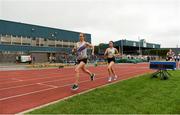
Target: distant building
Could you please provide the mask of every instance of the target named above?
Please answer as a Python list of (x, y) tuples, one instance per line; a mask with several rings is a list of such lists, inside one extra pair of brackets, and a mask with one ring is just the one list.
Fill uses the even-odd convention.
[[(72, 31), (54, 28), (35, 25), (27, 24), (16, 22), (1, 20), (0, 21), (0, 62), (14, 62), (17, 55), (30, 54), (36, 61), (37, 62), (47, 62), (51, 54), (57, 58), (62, 54), (64, 53), (69, 54), (71, 50), (71, 49), (74, 45), (79, 39), (79, 32)], [(85, 34), (86, 38), (86, 41), (91, 42), (91, 34)]]
[[(123, 40), (116, 41), (114, 42), (114, 46), (123, 54), (129, 54), (136, 55), (143, 54), (143, 52), (149, 49), (158, 49), (160, 48), (160, 44), (152, 43), (148, 43), (144, 40), (146, 39), (142, 39), (139, 41)], [(99, 51), (99, 53), (103, 53), (106, 47), (107, 49), (108, 45), (109, 44), (100, 44)]]
[(167, 50), (168, 53), (169, 49), (173, 49), (172, 50), (175, 54), (176, 55), (180, 54), (180, 48), (161, 48), (161, 50)]

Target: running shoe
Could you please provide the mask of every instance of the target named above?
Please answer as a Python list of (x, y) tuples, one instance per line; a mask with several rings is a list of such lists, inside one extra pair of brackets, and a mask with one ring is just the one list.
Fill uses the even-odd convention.
[(76, 90), (80, 87), (76, 84), (74, 84), (71, 89), (75, 91)]
[(92, 82), (93, 80), (94, 82), (95, 76), (95, 74), (93, 72), (90, 77)]
[(117, 80), (118, 76), (116, 74), (114, 77), (114, 80)]
[(111, 82), (112, 81), (112, 77), (109, 77), (108, 80), (108, 82)]

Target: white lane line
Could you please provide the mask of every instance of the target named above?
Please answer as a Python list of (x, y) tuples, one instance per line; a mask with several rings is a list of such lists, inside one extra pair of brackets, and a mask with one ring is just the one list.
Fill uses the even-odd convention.
[(40, 92), (49, 90), (54, 89), (56, 88), (48, 88), (46, 89), (40, 90), (31, 92), (18, 95), (10, 96), (5, 98), (1, 98), (0, 101), (1, 101), (13, 98), (27, 95)]
[[(23, 81), (27, 81), (36, 80), (50, 78), (62, 78), (63, 77), (75, 75), (75, 73), (71, 74), (65, 74), (67, 75), (62, 74), (58, 75), (57, 73), (58, 77), (48, 77), (38, 78), (25, 80)], [(13, 82), (8, 82), (0, 84), (0, 85), (5, 84), (17, 82), (19, 81), (15, 81)], [(97, 72), (101, 72), (103, 71), (99, 71)], [(79, 73), (82, 74), (84, 72)], [(49, 75), (51, 75), (50, 73)], [(46, 73), (46, 75), (47, 75), (47, 74)]]
[(53, 85), (49, 85), (41, 83), (37, 83), (38, 85), (49, 86), (47, 87), (57, 88), (58, 86)]
[[(37, 83), (33, 83), (31, 84), (23, 85), (11, 87), (5, 88), (1, 88), (0, 91), (2, 90), (11, 89), (23, 87), (34, 85)], [(56, 80), (48, 80), (50, 81), (40, 82), (41, 83), (48, 83), (58, 81), (62, 81), (69, 80), (75, 78), (74, 75), (73, 77), (67, 78)], [(60, 77), (64, 77), (73, 75), (75, 74), (67, 74), (62, 76)], [(127, 71), (121, 71), (124, 72), (129, 72), (129, 70), (125, 70)], [(98, 75), (97, 73), (96, 75)], [(100, 72), (101, 72), (101, 71), (100, 70)], [(82, 73), (81, 72), (81, 74), (82, 74)], [(100, 75), (100, 74), (99, 73), (99, 75)], [(59, 77), (58, 76), (58, 78), (59, 78)]]
[[(60, 71), (58, 71), (59, 73), (53, 73), (42, 75), (38, 75), (38, 74), (34, 76), (39, 77), (43, 77), (41, 78), (35, 78), (24, 80), (23, 81), (37, 80), (41, 79), (52, 78), (59, 78), (58, 76), (64, 75), (62, 74), (60, 74)], [(127, 70), (125, 69), (131, 69), (129, 68), (133, 69), (138, 67), (136, 67), (132, 68), (134, 67), (120, 67), (116, 66), (119, 68), (123, 69)], [(17, 82), (20, 82), (18, 81), (12, 81), (10, 82), (0, 83), (0, 85), (5, 84)], [(57, 77), (46, 77), (44, 76), (49, 76), (50, 75), (58, 75)], [(24, 75), (28, 75), (26, 74), (21, 74)], [(74, 75), (74, 74), (75, 73), (71, 74)], [(141, 69), (140, 67), (139, 69)], [(115, 66), (115, 68), (116, 68), (116, 67)]]
[[(53, 89), (61, 88), (64, 87), (73, 85), (72, 82), (71, 84), (67, 84), (62, 86), (58, 86), (55, 88), (49, 88), (37, 91), (35, 91), (31, 92), (18, 95), (6, 97), (7, 98), (1, 98), (0, 101), (1, 101), (13, 98), (18, 97), (24, 96), (32, 94), (41, 92), (46, 91)], [(78, 83), (81, 83), (86, 82), (90, 80), (86, 80), (84, 81)], [(103, 76), (102, 78), (104, 78)]]
[(11, 87), (5, 88), (1, 88), (0, 91), (4, 90), (17, 88), (29, 86), (36, 85), (36, 83), (32, 83), (34, 84), (23, 85)]
[[(39, 82), (41, 83), (45, 83), (58, 81), (62, 81), (69, 80), (75, 78), (74, 76), (72, 77), (67, 78), (56, 80), (58, 79), (54, 80), (51, 80), (43, 82)], [(2, 90), (9, 89), (17, 88), (22, 87), (33, 85), (38, 84), (36, 83), (32, 83), (27, 85), (22, 85), (18, 86), (5, 88), (1, 88), (0, 91)], [(71, 76), (75, 74), (67, 74), (65, 75), (60, 76), (62, 77), (57, 77), (60, 78), (68, 76)], [(82, 74), (81, 72), (80, 74)], [(53, 78), (54, 78), (54, 77), (53, 76)]]
[[(69, 84), (68, 84), (61, 86), (59, 86), (55, 88), (49, 88), (37, 91), (35, 91), (31, 92), (18, 95), (6, 97), (7, 98), (1, 98), (0, 101), (1, 101), (13, 98), (18, 97), (24, 96), (32, 94), (41, 92), (46, 91), (53, 89), (61, 88), (64, 87), (73, 85), (73, 83)], [(85, 80), (80, 82), (79, 83), (89, 82), (91, 80)], [(99, 77), (101, 78), (96, 78), (98, 79), (107, 78), (105, 77)]]
[(15, 80), (15, 82), (19, 81), (17, 82), (21, 81), (25, 81), (20, 79), (15, 78), (11, 78), (13, 80)]
[[(44, 83), (55, 82), (55, 81), (65, 81), (65, 80), (70, 80), (76, 78), (74, 76), (69, 78), (59, 79), (59, 80), (56, 79), (56, 80), (49, 80), (49, 81), (45, 81), (45, 82), (39, 82), (44, 84)], [(28, 85), (20, 85), (20, 86), (15, 86), (15, 87), (2, 88), (0, 89), (0, 92), (1, 90), (14, 89), (14, 88), (20, 88), (21, 87), (31, 86), (31, 85), (34, 85), (38, 83), (32, 83), (32, 84), (28, 84)], [(81, 76), (80, 78), (82, 78)], [(73, 74), (74, 75), (74, 74)]]
[[(59, 78), (60, 76), (63, 77), (61, 76), (65, 74), (61, 74), (60, 70), (59, 72), (58, 70), (59, 73), (54, 73), (54, 72), (49, 74), (45, 73), (43, 73), (43, 75), (36, 74), (35, 76), (38, 77), (42, 77), (40, 78), (35, 78), (24, 80), (25, 81), (37, 80), (41, 79), (54, 78)], [(17, 82), (19, 81), (14, 81), (10, 82), (0, 83), (0, 85), (5, 84)], [(59, 75), (56, 77), (51, 77), (53, 76), (49, 77), (49, 75)], [(66, 74), (66, 76), (72, 75), (76, 74), (74, 73), (72, 74)], [(28, 75), (26, 74), (21, 74), (24, 75)], [(32, 77), (31, 75), (30, 77)], [(46, 76), (48, 77), (45, 77)]]
[[(1, 101), (13, 98), (24, 96), (32, 94), (41, 92), (53, 89), (60, 88), (68, 86), (71, 86), (73, 84), (71, 83), (72, 84), (68, 84), (61, 86), (59, 86), (55, 88), (49, 88), (37, 91), (35, 91), (27, 93), (16, 95), (14, 96), (10, 96), (5, 98), (1, 98), (0, 101)], [(123, 74), (122, 75), (126, 75), (131, 74), (137, 72), (142, 72), (140, 71), (134, 71), (132, 72), (131, 72)], [(80, 82), (79, 83), (89, 82), (88, 81), (90, 80), (85, 80)], [(101, 78), (96, 78), (96, 80), (99, 79), (108, 78), (106, 77), (99, 77)], [(144, 71), (143, 69), (142, 73)], [(123, 76), (125, 77), (127, 76)], [(121, 76), (121, 78), (122, 78), (122, 77)]]
[(135, 76), (123, 79), (120, 79), (110, 83), (106, 84), (93, 88), (80, 92), (72, 95), (58, 100), (45, 104), (32, 108), (18, 113), (15, 115), (24, 115), (24, 114), (32, 111), (38, 109), (51, 105), (59, 102), (65, 100), (69, 99), (75, 96), (84, 94), (99, 88), (102, 88), (113, 84), (127, 80), (138, 77), (142, 75), (143, 75), (145, 74), (141, 74), (139, 75), (135, 75)]
[[(60, 74), (58, 73), (56, 74), (48, 74), (42, 75), (40, 76), (36, 75), (37, 77), (41, 77), (43, 78), (36, 78), (24, 80), (25, 81), (30, 81), (43, 79), (54, 78), (58, 78), (64, 74)], [(12, 81), (8, 82), (0, 83), (0, 85), (8, 84), (9, 83), (13, 83), (18, 82), (20, 81)], [(53, 76), (49, 77), (44, 77), (45, 76), (49, 76), (50, 75), (59, 75), (56, 77), (51, 77)], [(26, 75), (28, 74), (23, 74)], [(73, 73), (72, 75), (74, 75)], [(30, 75), (30, 77), (31, 77), (31, 76)]]

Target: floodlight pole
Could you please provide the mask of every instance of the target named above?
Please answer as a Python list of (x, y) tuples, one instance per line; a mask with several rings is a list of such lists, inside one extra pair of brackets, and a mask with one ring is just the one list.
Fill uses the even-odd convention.
[[(123, 55), (123, 38), (121, 41), (121, 52), (122, 54), (120, 55)], [(119, 50), (120, 52), (120, 48), (119, 46)]]
[(140, 36), (138, 36), (139, 44), (139, 55), (141, 55), (141, 49), (140, 46), (141, 48), (140, 43)]

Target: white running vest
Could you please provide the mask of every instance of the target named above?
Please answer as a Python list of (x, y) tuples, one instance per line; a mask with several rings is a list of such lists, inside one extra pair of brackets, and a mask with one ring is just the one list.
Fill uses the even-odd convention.
[[(78, 52), (77, 53), (77, 59), (79, 60), (87, 58), (87, 48), (86, 48), (82, 50)], [(78, 42), (77, 45), (77, 49), (82, 48), (80, 47), (84, 47), (85, 44), (86, 46), (86, 42), (80, 43), (82, 42)]]
[(107, 55), (108, 53), (108, 57), (114, 57), (115, 52), (115, 48), (108, 48)]

